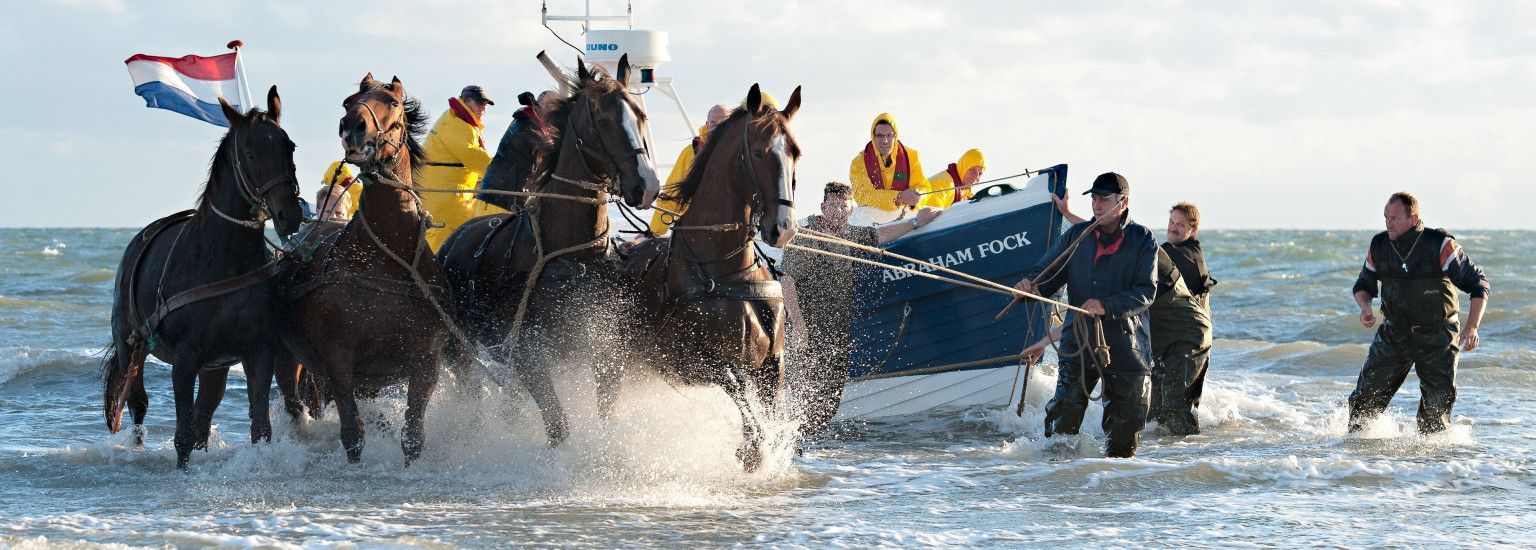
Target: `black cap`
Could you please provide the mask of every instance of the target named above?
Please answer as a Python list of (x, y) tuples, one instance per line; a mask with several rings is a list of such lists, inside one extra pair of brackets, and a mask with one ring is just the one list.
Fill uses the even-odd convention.
[(468, 85), (461, 92), (461, 97), (481, 102), (490, 105), (496, 104), (486, 96), (482, 87), (478, 85)]
[(1125, 177), (1113, 172), (1108, 172), (1098, 176), (1094, 181), (1091, 189), (1082, 193), (1086, 195), (1091, 193), (1097, 195), (1104, 196), (1118, 194), (1128, 194), (1129, 190), (1129, 184)]

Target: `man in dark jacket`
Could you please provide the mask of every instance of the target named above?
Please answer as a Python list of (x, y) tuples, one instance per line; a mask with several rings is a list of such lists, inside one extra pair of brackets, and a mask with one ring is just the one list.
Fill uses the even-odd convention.
[[(1446, 428), (1456, 396), (1454, 381), (1459, 351), (1471, 351), (1479, 345), (1478, 329), (1491, 287), (1482, 270), (1470, 260), (1452, 236), (1442, 230), (1425, 228), (1419, 218), (1419, 202), (1411, 194), (1400, 192), (1391, 196), (1383, 212), (1387, 230), (1374, 236), (1353, 291), (1362, 324), (1369, 328), (1377, 323), (1370, 304), (1379, 292), (1385, 322), (1377, 331), (1355, 388), (1349, 399), (1351, 433), (1362, 429), (1365, 422), (1383, 412), (1405, 379), (1411, 366), (1415, 367), (1420, 380), (1421, 398), (1416, 419), (1421, 433), (1436, 433)], [(1470, 295), (1470, 309), (1466, 325), (1458, 331), (1458, 289)]]
[(1170, 209), (1166, 240), (1159, 248), (1158, 293), (1151, 308), (1153, 355), (1151, 417), (1175, 436), (1200, 433), (1195, 411), (1202, 395), (1212, 340), (1212, 323), (1208, 298), (1210, 287), (1217, 283), (1210, 275), (1197, 237), (1200, 217), (1198, 208), (1187, 202), (1179, 202)]
[[(1093, 195), (1094, 220), (1073, 225), (1041, 261), (1025, 272), (1026, 277), (1015, 286), (1021, 290), (1050, 296), (1066, 286), (1069, 303), (1093, 314), (1086, 326), (1101, 322), (1103, 339), (1107, 347), (1108, 365), (1098, 365), (1093, 347), (1099, 336), (1090, 328), (1086, 334), (1078, 334), (1075, 311), (1067, 313), (1067, 320), (1075, 328), (1065, 331), (1059, 350), (1062, 358), (1055, 395), (1047, 405), (1044, 435), (1077, 434), (1093, 387), (1103, 378), (1104, 415), (1101, 425), (1108, 438), (1106, 454), (1112, 457), (1133, 457), (1148, 413), (1150, 366), (1152, 362), (1148, 310), (1156, 290), (1156, 243), (1149, 229), (1128, 220), (1129, 184), (1123, 176), (1111, 172), (1098, 176), (1089, 192)], [(1038, 360), (1051, 336), (1026, 350), (1027, 361)], [(1070, 244), (1086, 231), (1094, 232), (1074, 247)], [(1066, 255), (1064, 262), (1047, 271), (1054, 259)]]
[[(524, 92), (518, 96), (519, 103), (524, 106), (514, 113), (514, 120), (503, 135), (493, 158), (480, 182), (479, 190), (522, 191), (539, 156), (550, 143), (550, 130), (545, 119), (558, 104), (561, 95), (553, 91), (545, 91), (539, 95), (536, 102), (531, 92)], [(481, 193), (476, 196), (483, 201), (508, 210), (513, 210), (524, 202), (521, 198), (502, 194)]]

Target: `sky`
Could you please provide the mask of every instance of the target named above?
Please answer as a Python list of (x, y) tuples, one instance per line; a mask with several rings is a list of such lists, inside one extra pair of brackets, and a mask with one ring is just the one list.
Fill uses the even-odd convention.
[[(1089, 211), (1083, 191), (1101, 171), (1119, 171), (1132, 183), (1131, 215), (1156, 230), (1166, 223), (1167, 206), (1184, 199), (1200, 205), (1204, 228), (1380, 229), (1385, 199), (1396, 190), (1419, 196), (1426, 224), (1452, 229), (1534, 228), (1532, 170), (1536, 146), (1536, 3), (1513, 1), (1034, 1), (778, 0), (770, 2), (635, 0), (635, 28), (668, 31), (672, 60), (656, 72), (672, 78), (696, 123), (714, 103), (738, 103), (754, 82), (782, 100), (803, 85), (803, 105), (791, 126), (805, 153), (798, 167), (798, 203), (819, 204), (821, 182), (848, 179), (848, 164), (865, 144), (873, 116), (890, 111), (899, 123), (903, 143), (919, 152), (926, 171), (935, 174), (972, 146), (985, 151), (989, 178), (1066, 163), (1076, 211)], [(0, 63), (7, 82), (0, 90), (0, 165), (8, 168), (0, 226), (138, 226), (194, 204), (222, 129), (168, 111), (145, 109), (122, 62), (133, 53), (218, 55), (232, 38), (245, 40), (244, 61), (255, 97), (275, 83), (284, 101), (283, 125), (297, 145), (296, 162), (306, 195), (313, 195), (326, 164), (342, 155), (336, 132), (341, 102), (365, 73), (399, 77), (435, 119), (465, 84), (481, 84), (498, 104), (486, 113), (487, 144), (493, 147), (511, 120), (517, 92), (552, 87), (533, 55), (546, 49), (563, 64), (574, 65), (575, 53), (541, 25), (538, 1), (473, 2), (372, 0), (368, 2), (47, 0), (10, 6), (0, 25)], [(648, 97), (658, 164), (670, 164), (689, 136), (674, 107)], [(579, 14), (583, 0), (549, 0), (551, 14)], [(574, 23), (550, 23), (564, 38), (581, 45), (580, 28)], [(623, 13), (624, 2), (591, 0), (595, 12)]]

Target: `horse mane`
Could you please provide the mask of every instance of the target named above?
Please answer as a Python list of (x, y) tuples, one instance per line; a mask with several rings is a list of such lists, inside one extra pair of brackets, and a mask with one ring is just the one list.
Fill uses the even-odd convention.
[[(530, 174), (529, 181), (534, 183), (525, 187), (530, 191), (542, 188), (553, 173), (558, 159), (563, 132), (573, 112), (579, 96), (602, 97), (616, 93), (622, 93), (622, 97), (631, 107), (640, 122), (646, 121), (647, 115), (629, 95), (624, 85), (611, 77), (599, 78), (595, 77), (581, 82), (571, 96), (561, 98), (556, 107), (547, 117), (546, 123), (548, 127), (551, 146), (541, 152), (536, 152), (534, 166)], [(600, 66), (593, 66), (592, 71), (607, 76), (606, 70)]]
[[(712, 179), (717, 176), (711, 173), (724, 169), (724, 167), (712, 167), (712, 162), (717, 150), (724, 148), (733, 150), (741, 146), (741, 131), (740, 124), (751, 124), (771, 129), (775, 135), (784, 135), (787, 141), (788, 151), (792, 158), (800, 158), (800, 149), (792, 134), (787, 131), (787, 125), (782, 113), (775, 110), (764, 116), (754, 115), (748, 112), (745, 107), (738, 107), (709, 133), (709, 137), (698, 152), (685, 178), (680, 181), (672, 193), (664, 193), (662, 198), (673, 201), (685, 207), (697, 193), (709, 172)], [(726, 151), (720, 155), (730, 155)]]

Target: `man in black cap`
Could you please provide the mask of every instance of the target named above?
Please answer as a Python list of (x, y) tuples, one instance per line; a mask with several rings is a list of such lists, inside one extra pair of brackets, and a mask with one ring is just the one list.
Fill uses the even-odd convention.
[[(1470, 351), (1479, 345), (1478, 329), (1491, 286), (1482, 270), (1470, 260), (1451, 235), (1440, 229), (1425, 228), (1419, 218), (1419, 201), (1408, 192), (1393, 193), (1384, 210), (1386, 231), (1374, 235), (1353, 291), (1361, 323), (1367, 328), (1377, 324), (1370, 302), (1379, 294), (1385, 323), (1377, 330), (1353, 393), (1349, 397), (1349, 431), (1361, 431), (1365, 422), (1383, 412), (1413, 366), (1420, 380), (1421, 398), (1417, 414), (1420, 433), (1436, 433), (1446, 428), (1456, 396), (1454, 381), (1459, 351)], [(1458, 289), (1469, 294), (1471, 307), (1465, 327), (1458, 330)]]
[[(1073, 225), (1015, 287), (1025, 292), (1052, 295), (1067, 286), (1068, 303), (1088, 311), (1093, 318), (1077, 322), (1075, 312), (1066, 313), (1071, 329), (1062, 331), (1060, 353), (1062, 358), (1055, 395), (1047, 405), (1044, 435), (1077, 434), (1093, 387), (1103, 378), (1103, 430), (1107, 436), (1106, 456), (1133, 457), (1147, 417), (1149, 400), (1150, 340), (1148, 311), (1156, 291), (1157, 244), (1150, 230), (1129, 220), (1129, 184), (1123, 176), (1112, 172), (1098, 176), (1087, 194), (1093, 194), (1094, 219)], [(1037, 361), (1053, 337), (1048, 336), (1025, 351), (1027, 362)], [(1102, 338), (1107, 347), (1107, 365), (1097, 355), (1093, 344), (1099, 340), (1094, 320), (1102, 325)], [(1089, 231), (1094, 233), (1079, 241), (1078, 237)], [(1078, 326), (1090, 327), (1081, 335)]]

